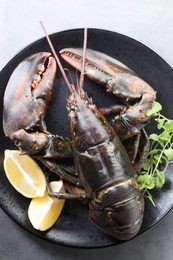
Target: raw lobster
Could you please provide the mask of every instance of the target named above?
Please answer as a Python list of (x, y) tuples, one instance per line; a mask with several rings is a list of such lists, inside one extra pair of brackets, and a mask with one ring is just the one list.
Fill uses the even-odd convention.
[[(50, 191), (50, 195), (70, 199), (81, 199), (86, 198), (89, 202), (89, 214), (92, 221), (107, 234), (121, 240), (127, 240), (135, 236), (140, 229), (143, 217), (144, 207), (144, 200), (137, 184), (133, 178), (136, 172), (126, 150), (120, 140), (129, 138), (132, 134), (137, 134), (150, 119), (146, 116), (146, 112), (151, 106), (155, 98), (155, 91), (146, 83), (137, 77), (136, 74), (124, 65), (115, 63), (105, 63), (105, 57), (110, 61), (107, 56), (101, 55), (104, 66), (107, 70), (106, 73), (95, 65), (91, 65), (90, 57), (91, 53), (98, 64), (103, 63), (97, 59), (98, 52), (89, 51), (86, 55), (86, 45), (87, 39), (85, 30), (84, 50), (82, 54), (69, 54), (70, 50), (68, 49), (61, 51), (61, 55), (74, 66), (81, 70), (80, 84), (76, 88), (68, 82), (67, 78), (56, 54), (51, 46), (55, 59), (48, 53), (44, 52), (32, 55), (20, 64), (18, 66), (13, 73), (9, 81), (5, 92), (4, 101), (3, 122), (5, 135), (11, 138), (23, 153), (29, 154), (39, 159), (53, 171), (57, 173), (69, 183), (72, 183), (71, 194), (55, 194)], [(69, 119), (69, 142), (58, 135), (53, 135), (47, 131), (45, 120), (45, 114), (48, 103), (51, 98), (52, 87), (56, 71), (55, 57), (71, 93), (67, 101), (67, 108)], [(124, 97), (123, 83), (125, 85), (126, 93), (130, 85), (131, 93), (125, 97), (127, 104), (130, 99), (139, 100), (134, 105), (126, 108), (118, 107), (111, 108), (111, 111), (120, 111), (117, 121), (115, 131), (103, 114), (107, 114), (107, 110), (98, 109), (92, 102), (83, 89), (83, 85), (84, 73), (90, 77), (96, 72), (93, 78), (100, 81), (109, 84), (108, 91), (117, 92), (115, 81), (121, 82), (121, 91), (118, 87), (118, 95)], [(68, 166), (61, 162), (60, 158), (73, 158), (74, 164)], [(136, 87), (136, 96), (132, 96), (132, 81), (139, 87), (139, 94)], [(120, 120), (127, 129), (123, 134), (120, 131)], [(148, 143), (144, 147), (144, 152), (139, 160), (143, 159), (148, 147)], [(119, 73), (114, 78), (109, 74), (110, 70)], [(142, 92), (142, 88), (146, 90), (147, 94)], [(76, 60), (80, 62), (76, 67)], [(134, 116), (135, 112), (137, 116), (137, 121)], [(46, 35), (50, 44), (48, 36)], [(106, 79), (102, 76), (105, 75)]]

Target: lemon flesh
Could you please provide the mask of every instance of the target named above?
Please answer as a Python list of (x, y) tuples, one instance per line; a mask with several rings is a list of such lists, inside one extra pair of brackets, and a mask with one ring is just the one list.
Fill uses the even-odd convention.
[(20, 151), (16, 150), (5, 150), (4, 167), (5, 172), (8, 179), (12, 186), (20, 193), (24, 196), (28, 198), (31, 198), (40, 197), (44, 196), (46, 189), (46, 180), (45, 176), (43, 172), (39, 166), (30, 156), (26, 155), (22, 155)]
[[(42, 231), (44, 231), (52, 227), (57, 220), (60, 215), (64, 205), (65, 201), (64, 199), (60, 199), (54, 198), (49, 196), (47, 191), (46, 190), (45, 196), (41, 198), (35, 198), (31, 200), (28, 211), (28, 216), (30, 220), (31, 223), (35, 229)], [(55, 182), (50, 182), (50, 186), (53, 192), (65, 192), (62, 181), (53, 181)]]

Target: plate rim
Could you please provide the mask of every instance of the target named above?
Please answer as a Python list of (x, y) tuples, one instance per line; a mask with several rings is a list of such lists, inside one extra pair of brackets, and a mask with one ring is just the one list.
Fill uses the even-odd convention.
[[(71, 245), (67, 245), (47, 238), (48, 237), (39, 236), (39, 234), (35, 233), (31, 230), (24, 226), (7, 211), (2, 204), (2, 202), (0, 199), (0, 205), (3, 210), (11, 219), (28, 232), (37, 237), (50, 242), (51, 243), (57, 244), (62, 246), (74, 248), (83, 248), (87, 249), (92, 248), (102, 248), (114, 246), (117, 246), (122, 243), (106, 245), (103, 246), (85, 247)], [(94, 31), (98, 31), (104, 33), (104, 32), (114, 34), (118, 36), (118, 37), (122, 37), (126, 39), (134, 42), (142, 47), (144, 47), (154, 54), (154, 55), (159, 56), (159, 59), (163, 61), (162, 62), (166, 63), (168, 67), (172, 70), (172, 67), (158, 54), (152, 49), (141, 42), (135, 39), (123, 34), (109, 30), (105, 29), (93, 28), (88, 28), (88, 31), (92, 30), (94, 33)], [(45, 36), (40, 38), (28, 44), (16, 53), (5, 65), (2, 69), (1, 68), (0, 74), (3, 74), (10, 64), (14, 62), (22, 53), (36, 44), (36, 45), (45, 40)], [(75, 32), (83, 30), (85, 28), (75, 28), (71, 29), (55, 32), (49, 35), (51, 38), (55, 37), (59, 34), (64, 33)], [(169, 212), (173, 207), (173, 203), (172, 206), (163, 214), (159, 220), (149, 227), (149, 229), (145, 230), (141, 233), (138, 234), (135, 238), (139, 237), (140, 236), (146, 232), (151, 229), (161, 221)], [(123, 243), (127, 242), (130, 241), (130, 240), (126, 241), (123, 241)]]

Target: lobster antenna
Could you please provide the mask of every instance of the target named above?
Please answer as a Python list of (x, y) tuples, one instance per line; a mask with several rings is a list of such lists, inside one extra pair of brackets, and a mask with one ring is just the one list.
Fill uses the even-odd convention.
[(79, 83), (78, 92), (80, 95), (81, 90), (83, 87), (84, 80), (85, 68), (86, 57), (87, 41), (87, 35), (88, 29), (86, 28), (84, 28), (84, 37), (83, 50), (82, 65), (80, 79)]
[(72, 86), (75, 86), (74, 81), (70, 72), (69, 69), (65, 68), (64, 67), (64, 72), (65, 70), (68, 74), (68, 78), (70, 79)]
[(55, 58), (59, 68), (66, 83), (71, 93), (75, 92), (74, 91), (74, 87), (73, 89), (72, 86), (69, 81), (64, 70), (60, 61), (56, 53), (52, 43), (48, 34), (44, 26), (42, 21), (40, 21), (40, 24), (47, 40), (53, 54)]
[(77, 90), (79, 90), (79, 83), (78, 70), (76, 70), (76, 82)]

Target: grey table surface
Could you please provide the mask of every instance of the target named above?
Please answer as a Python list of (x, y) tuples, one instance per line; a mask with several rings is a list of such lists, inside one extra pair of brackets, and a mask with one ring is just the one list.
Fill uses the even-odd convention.
[[(75, 0), (72, 1), (68, 0), (61, 1), (55, 0), (33, 0), (27, 1), (23, 0), (0, 0), (0, 70), (19, 51), (28, 44), (42, 37), (43, 35), (38, 22), (39, 20), (43, 20), (49, 33), (52, 33), (68, 29), (85, 27), (106, 29), (121, 33), (131, 37), (141, 42), (151, 48), (157, 53), (173, 68), (173, 4), (172, 0), (151, 0), (141, 1), (135, 0), (127, 1), (123, 0), (119, 1), (115, 0), (89, 0), (85, 1)], [(29, 260), (34, 259), (105, 259), (135, 259), (168, 260), (172, 259), (173, 249), (173, 210), (156, 226), (142, 235), (130, 241), (117, 246), (100, 249), (82, 249), (63, 247), (40, 239), (29, 233), (19, 226), (0, 209), (0, 259), (5, 260), (16, 259), (20, 260), (25, 259)]]

